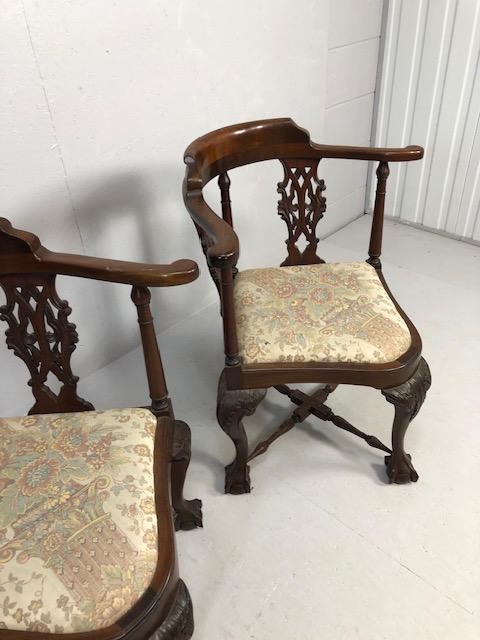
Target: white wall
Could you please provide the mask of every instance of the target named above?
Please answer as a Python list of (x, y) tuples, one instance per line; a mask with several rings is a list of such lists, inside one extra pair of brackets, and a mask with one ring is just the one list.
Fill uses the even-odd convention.
[[(332, 0), (330, 9), (324, 142), (333, 144), (369, 146), (371, 142), (374, 101), (377, 73), (377, 65), (382, 25), (384, 0), (364, 0), (357, 2), (350, 0)], [(322, 226), (322, 235), (328, 235), (364, 214), (367, 184), (368, 162), (324, 162), (324, 177), (326, 182), (327, 214)]]
[[(202, 266), (202, 278), (191, 285), (156, 292), (155, 316), (159, 331), (214, 300), (215, 293), (204, 267), (193, 226), (181, 202), (182, 154), (189, 141), (209, 130), (235, 122), (288, 115), (311, 131), (314, 140), (343, 143), (349, 131), (351, 143), (368, 143), (382, 2), (369, 0), (361, 7), (354, 0), (303, 2), (293, 12), (289, 0), (243, 0), (237, 4), (211, 0), (131, 3), (53, 0), (48, 5), (31, 0), (13, 0), (2, 7), (1, 37), (0, 170), (0, 212), (18, 227), (36, 232), (49, 249), (126, 259), (169, 262), (179, 257), (193, 257)], [(138, 345), (138, 336), (127, 289), (114, 285), (95, 285), (77, 280), (61, 283), (61, 293), (71, 301), (80, 334), (90, 335), (95, 326), (105, 333), (112, 311), (116, 320), (114, 336), (104, 333), (100, 350), (81, 343), (75, 355), (75, 370), (83, 376)], [(328, 198), (336, 227), (347, 219), (335, 214), (335, 202), (345, 198), (348, 219), (356, 218), (365, 176), (357, 176), (353, 191), (331, 170)], [(8, 413), (15, 381), (23, 370), (20, 362), (12, 368), (11, 382), (0, 390), (1, 413)], [(6, 348), (1, 343), (0, 358), (5, 362)], [(268, 251), (264, 241), (255, 253)]]

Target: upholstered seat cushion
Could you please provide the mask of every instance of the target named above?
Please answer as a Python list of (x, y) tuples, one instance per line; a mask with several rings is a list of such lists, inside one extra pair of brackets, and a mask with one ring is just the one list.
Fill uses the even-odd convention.
[(42, 415), (23, 418), (0, 419), (0, 612), (0, 628), (64, 633), (86, 631), (105, 627), (113, 623), (132, 607), (150, 584), (157, 562), (157, 526), (154, 497), (153, 456), (156, 419), (149, 410), (127, 409), (78, 413)]
[(235, 279), (234, 294), (239, 352), (245, 363), (318, 362), (386, 363), (394, 361), (408, 350), (411, 340), (409, 329), (386, 292), (374, 268), (366, 263), (360, 262), (254, 269), (240, 272)]

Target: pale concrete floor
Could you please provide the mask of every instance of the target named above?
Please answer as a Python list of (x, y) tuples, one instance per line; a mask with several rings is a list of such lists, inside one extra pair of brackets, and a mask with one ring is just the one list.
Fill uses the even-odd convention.
[[(181, 573), (193, 598), (196, 626), (195, 638), (206, 640), (288, 640), (311, 638), (322, 640), (395, 640), (409, 637), (418, 640), (480, 639), (480, 482), (476, 472), (480, 458), (479, 400), (480, 326), (480, 248), (387, 221), (384, 246), (384, 272), (392, 290), (418, 328), (424, 340), (424, 354), (431, 367), (433, 384), (422, 409), (407, 434), (407, 448), (421, 477), (417, 485), (387, 485), (382, 453), (367, 446), (362, 441), (312, 418), (282, 438), (251, 465), (252, 494), (243, 496), (223, 495), (223, 467), (233, 458), (233, 446), (215, 422), (216, 385), (223, 361), (218, 304), (213, 304), (159, 335), (160, 345), (177, 417), (190, 423), (193, 435), (192, 458), (185, 494), (203, 499), (204, 529), (177, 534)], [(139, 349), (85, 380), (81, 390), (101, 408), (103, 397), (120, 405), (145, 403), (141, 353)], [(388, 441), (393, 411), (378, 391), (343, 386), (330, 397), (329, 406), (359, 427)], [(367, 245), (369, 217), (363, 217), (325, 240), (321, 254), (328, 260), (365, 259), (356, 249)], [(274, 390), (253, 417), (244, 421), (254, 443), (287, 416), (290, 408)]]

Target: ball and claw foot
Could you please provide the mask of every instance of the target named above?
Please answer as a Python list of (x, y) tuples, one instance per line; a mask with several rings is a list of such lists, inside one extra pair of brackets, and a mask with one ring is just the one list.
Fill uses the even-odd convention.
[(248, 439), (242, 422), (243, 416), (252, 416), (258, 405), (265, 397), (267, 389), (245, 389), (227, 390), (225, 369), (220, 376), (217, 400), (217, 418), (220, 426), (233, 442), (236, 452), (235, 460), (225, 468), (226, 473), (225, 482), (225, 492), (237, 495), (251, 492), (248, 459)]
[(410, 379), (397, 387), (381, 390), (387, 401), (394, 405), (395, 413), (392, 431), (392, 454), (384, 458), (390, 483), (404, 484), (417, 481), (419, 477), (411, 462), (411, 456), (404, 452), (404, 438), (408, 427), (419, 411), (425, 399), (427, 392), (431, 385), (431, 375), (427, 362), (421, 358), (417, 369)]
[(236, 461), (234, 461), (225, 467), (226, 476), (225, 477), (225, 493), (231, 493), (229, 494), (239, 495), (251, 492), (250, 478), (249, 473), (249, 466), (247, 465), (243, 470), (237, 467), (236, 466)]
[(194, 499), (190, 500), (184, 500), (181, 507), (177, 507), (178, 511), (174, 511), (174, 525), (176, 531), (180, 530), (187, 531), (192, 530), (198, 527), (203, 527), (202, 518), (202, 501), (198, 499)]
[(411, 462), (411, 457), (409, 454), (405, 454), (403, 458), (399, 461), (395, 460), (393, 455), (389, 455), (385, 457), (385, 464), (387, 468), (387, 474), (389, 479), (389, 483), (403, 484), (407, 484), (411, 482), (417, 482), (419, 476)]

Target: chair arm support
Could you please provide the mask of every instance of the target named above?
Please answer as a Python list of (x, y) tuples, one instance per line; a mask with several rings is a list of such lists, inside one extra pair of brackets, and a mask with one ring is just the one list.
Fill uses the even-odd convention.
[(194, 221), (212, 242), (212, 246), (208, 247), (206, 254), (209, 265), (216, 268), (232, 268), (236, 265), (239, 255), (239, 243), (238, 238), (233, 228), (212, 210), (205, 201), (200, 190), (188, 191), (187, 186), (185, 181), (184, 186), (184, 200), (186, 207)]

